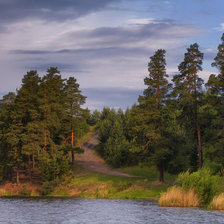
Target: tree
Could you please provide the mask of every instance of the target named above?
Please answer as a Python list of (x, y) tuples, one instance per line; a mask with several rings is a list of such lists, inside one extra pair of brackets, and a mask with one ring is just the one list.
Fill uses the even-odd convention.
[[(82, 114), (84, 110), (81, 107), (85, 102), (86, 97), (81, 94), (81, 90), (79, 90), (79, 85), (74, 77), (69, 77), (69, 78), (66, 82), (65, 89), (64, 87), (65, 97), (65, 105), (67, 116), (67, 122), (70, 127), (69, 128), (69, 137), (67, 137), (66, 141), (70, 138), (71, 148), (75, 147), (74, 146), (74, 133), (75, 127), (76, 125), (76, 130), (79, 131), (77, 129), (81, 129), (81, 127), (79, 127), (80, 121), (82, 120), (83, 114)], [(74, 150), (72, 150), (72, 163), (74, 163)]]
[[(201, 139), (201, 133), (198, 116), (198, 106), (200, 93), (203, 81), (198, 75), (198, 71), (202, 71), (202, 66), (201, 68), (203, 57), (203, 53), (199, 52), (199, 47), (197, 43), (190, 45), (190, 46), (184, 56), (184, 60), (180, 64), (178, 67), (180, 74), (174, 76), (172, 81), (173, 81), (175, 85), (173, 93), (175, 94), (178, 100), (178, 104), (181, 114), (182, 112), (182, 117), (185, 122), (186, 127), (190, 125), (191, 121), (193, 121), (196, 129), (196, 134), (197, 138), (199, 162), (199, 167), (202, 168), (203, 162), (202, 148)], [(188, 123), (186, 123), (187, 118)]]
[(149, 77), (144, 78), (144, 82), (147, 87), (144, 91), (143, 96), (140, 96), (138, 100), (139, 102), (137, 119), (138, 121), (139, 131), (143, 133), (144, 147), (145, 149), (149, 150), (151, 158), (153, 159), (159, 169), (160, 175), (159, 179), (162, 183), (164, 180), (164, 165), (168, 151), (164, 143), (164, 138), (163, 134), (164, 126), (162, 116), (165, 103), (170, 85), (168, 84), (166, 70), (165, 50), (159, 48), (151, 58), (148, 64)]
[(221, 42), (218, 46), (218, 51), (213, 63), (212, 62), (212, 66), (217, 68), (219, 73), (217, 75), (211, 74), (208, 81), (206, 85), (208, 89), (206, 96), (206, 104), (204, 107), (204, 112), (206, 109), (206, 120), (208, 124), (206, 126), (207, 141), (206, 148), (206, 158), (209, 162), (215, 172), (220, 171), (223, 175), (224, 163), (224, 146), (223, 148), (224, 142), (224, 101), (224, 35), (222, 33)]

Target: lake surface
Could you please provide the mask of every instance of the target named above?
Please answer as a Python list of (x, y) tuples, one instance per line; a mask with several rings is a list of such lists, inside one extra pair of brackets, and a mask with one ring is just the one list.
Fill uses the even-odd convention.
[(178, 224), (183, 223), (224, 223), (224, 212), (204, 210), (203, 209), (175, 208), (162, 208), (157, 206), (157, 201), (153, 200), (121, 200), (87, 199), (70, 199), (54, 198), (48, 199), (18, 198), (0, 198), (0, 223), (9, 224), (79, 224), (102, 224), (106, 223), (111, 224), (146, 224), (151, 223), (155, 224), (176, 223)]

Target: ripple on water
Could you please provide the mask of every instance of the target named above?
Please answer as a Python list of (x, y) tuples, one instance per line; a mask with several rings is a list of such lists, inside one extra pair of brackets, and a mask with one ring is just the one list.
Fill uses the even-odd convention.
[(189, 208), (173, 208), (157, 207), (157, 201), (153, 200), (117, 200), (95, 199), (83, 199), (43, 198), (0, 198), (0, 223), (9, 224), (87, 224), (133, 224), (146, 224), (151, 223), (156, 224), (175, 223), (173, 224), (188, 223), (224, 223), (224, 213), (217, 211), (211, 211), (197, 208), (193, 209)]

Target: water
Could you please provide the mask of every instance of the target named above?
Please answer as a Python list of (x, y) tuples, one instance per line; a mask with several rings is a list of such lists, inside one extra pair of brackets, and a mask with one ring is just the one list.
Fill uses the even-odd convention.
[(49, 199), (17, 198), (0, 198), (0, 223), (9, 224), (105, 224), (147, 224), (151, 223), (155, 224), (176, 223), (178, 224), (183, 223), (224, 223), (224, 212), (204, 210), (203, 209), (177, 208), (162, 208), (157, 206), (157, 201), (153, 200), (118, 200), (84, 199), (69, 199), (55, 198)]

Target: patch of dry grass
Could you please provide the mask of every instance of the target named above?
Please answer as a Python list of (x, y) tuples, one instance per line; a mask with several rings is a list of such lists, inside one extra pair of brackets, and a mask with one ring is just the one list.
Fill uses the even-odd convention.
[(0, 196), (17, 196), (21, 195), (28, 196), (38, 196), (41, 188), (41, 186), (30, 183), (23, 184), (19, 184), (8, 182), (6, 183), (0, 187)]
[(199, 205), (199, 199), (197, 195), (194, 191), (195, 190), (191, 189), (188, 191), (184, 191), (182, 188), (174, 186), (175, 187), (170, 188), (166, 193), (162, 193), (160, 197), (158, 202), (159, 206), (170, 207), (198, 207)]
[(212, 209), (217, 210), (224, 210), (224, 193), (223, 193), (219, 195), (214, 197), (209, 207)]

